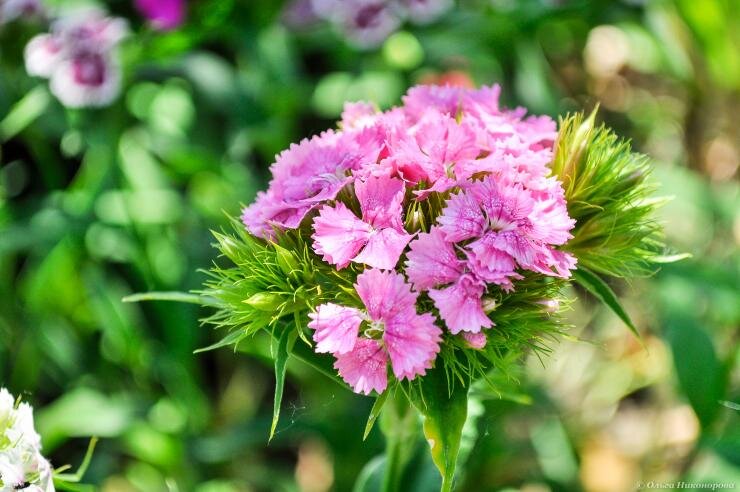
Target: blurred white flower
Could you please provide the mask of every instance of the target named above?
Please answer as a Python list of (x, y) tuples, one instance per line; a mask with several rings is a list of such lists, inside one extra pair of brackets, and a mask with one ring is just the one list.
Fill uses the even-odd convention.
[(121, 74), (116, 62), (108, 54), (92, 51), (76, 52), (72, 57), (62, 61), (52, 75), (50, 81), (50, 88), (52, 92), (65, 106), (74, 108), (85, 107), (100, 107), (109, 105), (119, 94), (121, 87)]
[(25, 48), (24, 54), (26, 70), (29, 75), (47, 78), (51, 76), (54, 70), (58, 65), (62, 58), (63, 54), (63, 44), (57, 37), (50, 34), (40, 34), (31, 39), (28, 43)]
[(408, 19), (415, 24), (426, 24), (434, 21), (438, 19), (452, 7), (452, 0), (400, 0), (401, 5), (406, 9)]
[(41, 444), (40, 437), (34, 429), (32, 408), (26, 403), (17, 403), (11, 394), (4, 388), (0, 388), (0, 492), (12, 492), (18, 490), (34, 492), (54, 492), (51, 464), (41, 455)]
[(121, 89), (121, 72), (118, 61), (117, 46), (128, 34), (128, 25), (124, 19), (108, 17), (99, 9), (70, 10), (53, 23), (50, 33), (37, 36), (28, 43), (25, 52), (26, 69), (29, 74), (50, 79), (50, 90), (65, 106), (74, 108), (107, 106), (116, 99)]

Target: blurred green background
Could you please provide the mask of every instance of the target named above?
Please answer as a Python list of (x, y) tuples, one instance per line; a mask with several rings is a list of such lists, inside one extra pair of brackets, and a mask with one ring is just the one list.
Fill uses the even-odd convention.
[[(149, 31), (127, 0), (108, 1), (109, 12), (130, 19), (133, 33), (123, 46), (125, 89), (118, 102), (103, 110), (67, 110), (47, 94), (44, 82), (25, 75), (23, 45), (44, 27), (29, 22), (0, 26), (0, 121), (4, 121), (0, 171), (0, 384), (33, 403), (45, 450), (55, 465), (80, 463), (89, 435), (102, 437), (86, 480), (109, 492), (350, 491), (365, 465), (384, 450), (378, 429), (362, 444), (362, 430), (372, 401), (348, 392), (296, 361), (289, 369), (282, 419), (275, 439), (268, 445), (273, 378), (266, 340), (240, 346), (238, 355), (227, 349), (192, 355), (223, 336), (198, 323), (208, 313), (193, 306), (169, 303), (123, 304), (121, 298), (137, 291), (198, 289), (214, 256), (209, 230), (220, 228), (265, 185), (273, 155), (295, 141), (334, 125), (345, 100), (370, 99), (385, 108), (398, 103), (408, 86), (421, 82), (501, 83), (506, 104), (553, 116), (601, 105), (600, 118), (654, 159), (660, 194), (674, 197), (661, 213), (670, 245), (694, 258), (665, 267), (654, 277), (615, 286), (644, 336), (644, 349), (616, 319), (580, 291), (571, 316), (574, 328), (546, 360), (530, 359), (515, 382), (502, 380), (502, 395), (481, 400), (460, 491), (628, 491), (639, 483), (702, 480), (740, 483), (740, 186), (740, 3), (735, 0), (639, 1), (461, 0), (441, 19), (427, 26), (405, 25), (377, 49), (359, 52), (327, 24), (287, 25), (282, 1), (208, 0), (190, 2), (187, 24), (171, 33)], [(420, 447), (403, 490), (425, 492), (436, 487), (436, 472)]]

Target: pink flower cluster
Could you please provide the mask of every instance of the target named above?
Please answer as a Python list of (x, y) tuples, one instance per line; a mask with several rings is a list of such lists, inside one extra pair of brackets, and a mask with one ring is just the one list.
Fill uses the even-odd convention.
[(117, 56), (116, 47), (128, 33), (128, 27), (125, 19), (106, 17), (103, 12), (96, 9), (85, 9), (67, 12), (52, 24), (50, 32), (36, 36), (30, 40), (25, 49), (26, 70), (31, 75), (50, 79), (50, 90), (65, 106), (73, 108), (107, 106), (119, 95), (121, 88), (121, 74)]
[[(270, 186), (241, 216), (250, 233), (270, 239), (279, 230), (311, 226), (314, 251), (339, 271), (351, 265), (360, 272), (355, 287), (365, 309), (328, 303), (320, 305), (310, 317), (317, 351), (333, 353), (339, 373), (357, 392), (384, 391), (388, 362), (396, 379), (413, 379), (432, 366), (442, 343), (442, 326), (452, 335), (460, 335), (472, 350), (486, 347), (485, 329), (495, 326), (489, 314), (495, 307), (491, 293), (514, 290), (525, 272), (567, 278), (575, 265), (575, 257), (556, 248), (569, 241), (574, 221), (568, 216), (562, 186), (549, 170), (557, 127), (549, 117), (527, 116), (524, 109), (507, 110), (499, 107), (499, 86), (474, 90), (456, 87), (416, 86), (404, 98), (404, 105), (382, 113), (367, 103), (347, 103), (338, 131), (329, 131), (291, 147), (277, 157)], [(431, 312), (417, 313), (417, 301), (423, 294), (434, 304), (439, 320)], [(444, 204), (430, 218), (431, 199)]]

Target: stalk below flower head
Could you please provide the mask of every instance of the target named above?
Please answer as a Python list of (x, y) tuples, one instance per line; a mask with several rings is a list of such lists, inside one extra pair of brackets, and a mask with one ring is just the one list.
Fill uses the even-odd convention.
[(334, 354), (339, 375), (359, 393), (382, 392), (388, 384), (387, 373), (398, 380), (419, 377), (433, 366), (443, 344), (457, 337), (468, 350), (484, 350), (489, 330), (495, 330), (495, 297), (517, 290), (517, 282), (533, 276), (569, 279), (576, 263), (575, 257), (559, 249), (569, 241), (575, 223), (568, 215), (563, 189), (549, 169), (557, 127), (549, 117), (527, 116), (524, 109), (500, 109), (498, 85), (475, 90), (458, 87), (417, 86), (406, 94), (403, 105), (382, 113), (367, 103), (348, 103), (337, 131), (330, 131), (292, 146), (276, 158), (269, 187), (243, 212), (242, 221), (253, 235), (275, 240), (281, 231), (310, 229), (313, 252), (335, 268), (338, 275), (356, 276), (354, 303), (322, 303), (310, 316), (317, 351)]
[(69, 10), (53, 22), (50, 32), (36, 36), (26, 45), (25, 58), (27, 72), (31, 75), (50, 79), (50, 90), (65, 106), (74, 108), (107, 106), (117, 98), (121, 89), (121, 72), (118, 59), (117, 46), (128, 35), (128, 24), (121, 18), (108, 17), (98, 9)]
[(33, 409), (26, 403), (17, 403), (13, 396), (4, 388), (0, 388), (0, 492), (9, 492), (19, 490), (31, 492), (51, 492), (55, 490), (52, 478), (52, 469), (50, 464), (41, 453), (40, 437), (35, 430), (33, 420)]

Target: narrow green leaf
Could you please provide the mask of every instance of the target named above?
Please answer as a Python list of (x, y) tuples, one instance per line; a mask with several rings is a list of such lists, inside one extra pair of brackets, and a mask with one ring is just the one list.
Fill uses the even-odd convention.
[(681, 253), (683, 254), (663, 255), (659, 255), (651, 257), (650, 261), (654, 263), (660, 263), (665, 264), (677, 262), (686, 259), (691, 258), (693, 255), (689, 253)]
[(377, 397), (368, 417), (363, 437), (363, 441), (366, 440), (374, 425), (387, 399), (388, 395), (391, 392), (387, 389)]
[(298, 334), (290, 325), (284, 326), (277, 341), (277, 350), (274, 356), (275, 364), (275, 372), (276, 382), (274, 400), (273, 415), (270, 432), (269, 441), (273, 438), (279, 420), (287, 363), (289, 357)]
[(146, 301), (168, 301), (188, 303), (202, 305), (212, 305), (217, 301), (208, 297), (195, 294), (180, 292), (146, 292), (144, 293), (138, 293), (127, 296), (122, 299), (122, 302), (130, 303)]
[(12, 138), (23, 130), (37, 118), (44, 113), (51, 99), (49, 92), (44, 85), (40, 85), (30, 91), (19, 101), (12, 107), (7, 115), (0, 123), (0, 142), (4, 142)]
[(194, 351), (194, 354), (197, 354), (214, 350), (220, 348), (236, 344), (248, 335), (245, 330), (235, 330), (219, 341), (211, 345), (206, 347), (200, 348)]
[(616, 295), (612, 290), (599, 276), (581, 266), (574, 273), (575, 281), (604, 303), (625, 323), (638, 339), (641, 339), (639, 332), (629, 316), (621, 305)]
[(413, 397), (412, 402), (424, 417), (423, 426), (423, 431), (431, 450), (432, 458), (442, 476), (442, 492), (448, 492), (452, 490), (454, 475), (462, 437), (463, 428), (467, 418), (468, 398), (468, 388), (460, 385), (455, 386), (450, 393), (447, 377), (442, 367), (436, 367), (420, 380), (420, 394)]

